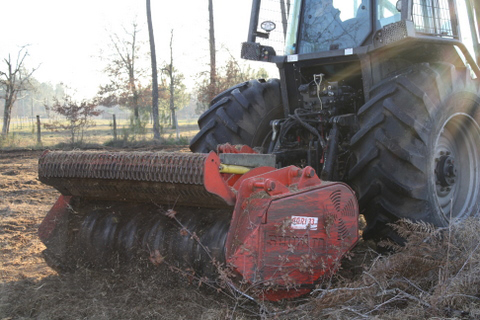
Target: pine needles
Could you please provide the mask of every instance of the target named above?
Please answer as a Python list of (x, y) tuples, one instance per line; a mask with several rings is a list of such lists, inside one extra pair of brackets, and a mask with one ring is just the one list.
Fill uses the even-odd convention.
[(330, 316), (337, 319), (372, 318), (376, 316), (386, 319), (410, 319), (414, 318), (449, 317), (460, 319), (477, 319), (480, 313), (480, 223), (477, 219), (471, 219), (460, 225), (453, 225), (448, 228), (438, 229), (428, 224), (420, 222), (415, 223), (408, 220), (401, 220), (393, 227), (407, 241), (403, 247), (391, 242), (385, 242), (381, 244), (393, 250), (393, 254), (386, 256), (378, 255), (364, 271), (360, 278), (341, 287), (337, 285), (335, 289), (316, 289), (316, 313), (320, 316)]

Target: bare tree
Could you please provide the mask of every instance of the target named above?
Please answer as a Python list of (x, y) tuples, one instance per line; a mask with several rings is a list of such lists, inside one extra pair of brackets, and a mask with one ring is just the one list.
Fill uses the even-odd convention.
[(140, 31), (137, 23), (133, 22), (130, 31), (124, 28), (125, 34), (122, 38), (116, 33), (110, 34), (110, 40), (114, 53), (105, 70), (106, 74), (110, 77), (110, 84), (100, 87), (99, 95), (101, 98), (100, 102), (106, 105), (123, 104), (133, 109), (135, 121), (139, 122), (139, 114), (140, 102), (142, 93), (139, 78), (143, 75), (144, 71), (139, 65), (139, 54), (140, 46), (138, 42), (138, 36)]
[(217, 86), (216, 66), (216, 55), (215, 38), (214, 25), (213, 4), (213, 0), (209, 0), (208, 8), (209, 14), (209, 37), (210, 59), (210, 73), (209, 96), (209, 101), (215, 97), (217, 90), (216, 91)]
[(175, 84), (176, 76), (174, 71), (173, 62), (173, 29), (171, 30), (170, 47), (170, 62), (163, 70), (166, 72), (169, 79), (169, 85), (170, 101), (169, 105), (171, 117), (171, 127), (172, 129), (176, 129), (176, 124), (175, 101)]
[(158, 101), (159, 97), (158, 86), (158, 82), (157, 67), (155, 46), (153, 30), (151, 14), (150, 0), (146, 0), (147, 18), (149, 35), (150, 51), (151, 58), (152, 80), (152, 106), (153, 126), (154, 140), (160, 140), (160, 129), (159, 118)]
[(18, 52), (16, 61), (12, 61), (11, 55), (4, 59), (6, 71), (0, 70), (0, 87), (4, 93), (0, 97), (5, 100), (3, 123), (2, 136), (7, 136), (9, 132), (12, 108), (20, 92), (28, 90), (30, 84), (29, 80), (36, 68), (33, 69), (29, 72), (26, 71), (24, 63), (25, 59), (28, 55), (28, 51), (24, 45)]

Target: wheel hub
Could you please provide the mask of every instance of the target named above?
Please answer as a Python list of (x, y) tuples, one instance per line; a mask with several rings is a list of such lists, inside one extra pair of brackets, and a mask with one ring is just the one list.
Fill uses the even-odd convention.
[(450, 221), (459, 221), (471, 216), (478, 214), (480, 189), (480, 149), (478, 145), (478, 138), (480, 134), (480, 127), (475, 119), (470, 115), (463, 113), (455, 113), (448, 118), (443, 124), (438, 134), (434, 149), (434, 159), (432, 181), (435, 185), (435, 193), (437, 208), (442, 219), (447, 223)]
[(451, 156), (449, 152), (441, 152), (441, 156), (438, 160), (435, 172), (436, 172), (437, 184), (444, 188), (449, 187), (455, 184), (457, 175), (457, 170), (455, 166), (455, 159)]

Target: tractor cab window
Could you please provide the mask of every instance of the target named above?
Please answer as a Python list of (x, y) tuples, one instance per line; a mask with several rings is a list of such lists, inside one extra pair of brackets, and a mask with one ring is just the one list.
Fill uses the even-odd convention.
[(361, 46), (371, 30), (371, 17), (370, 0), (304, 0), (301, 14), (299, 37), (297, 43), (297, 53), (308, 53), (350, 48)]
[(378, 17), (376, 29), (380, 29), (386, 25), (399, 21), (400, 21), (401, 16), (400, 12), (401, 8), (398, 0), (378, 0), (377, 13), (377, 19)]

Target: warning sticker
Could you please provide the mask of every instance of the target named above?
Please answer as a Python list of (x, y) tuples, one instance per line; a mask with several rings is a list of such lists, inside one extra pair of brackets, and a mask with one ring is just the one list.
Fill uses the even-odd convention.
[(296, 216), (292, 216), (291, 219), (292, 222), (291, 227), (293, 229), (302, 229), (317, 230), (318, 226), (318, 217), (314, 217)]

